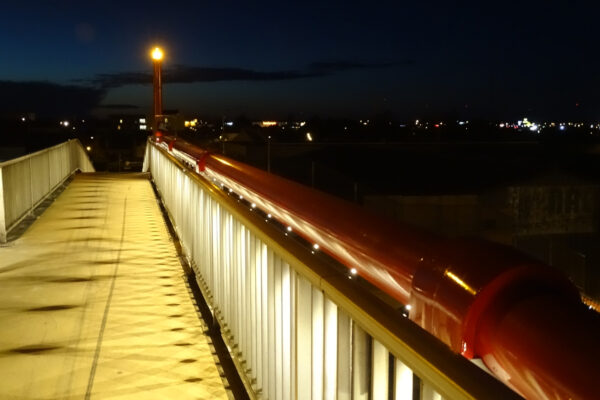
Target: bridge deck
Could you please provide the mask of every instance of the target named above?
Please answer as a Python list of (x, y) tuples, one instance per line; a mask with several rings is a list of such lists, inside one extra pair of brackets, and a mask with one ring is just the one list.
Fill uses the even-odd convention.
[(228, 398), (227, 393), (189, 291), (179, 260), (147, 177), (140, 174), (80, 174), (21, 238), (0, 249), (0, 387), (0, 398), (23, 399), (141, 398), (145, 399)]

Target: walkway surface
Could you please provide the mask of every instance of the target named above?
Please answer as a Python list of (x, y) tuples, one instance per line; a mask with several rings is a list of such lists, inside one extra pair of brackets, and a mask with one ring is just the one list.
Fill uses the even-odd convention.
[(228, 395), (216, 364), (217, 360), (208, 339), (203, 334), (203, 326), (186, 283), (183, 271), (150, 183), (144, 174), (79, 174), (56, 200), (21, 237), (0, 250), (0, 399), (227, 399)]

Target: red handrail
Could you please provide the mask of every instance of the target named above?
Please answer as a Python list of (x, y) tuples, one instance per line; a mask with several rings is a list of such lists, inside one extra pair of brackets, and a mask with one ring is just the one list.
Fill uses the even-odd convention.
[(185, 141), (166, 136), (160, 139), (168, 144), (168, 148), (198, 166), (197, 171), (232, 189), (235, 193), (248, 199), (330, 255), (403, 304), (410, 305), (410, 319), (468, 358), (479, 357), (498, 378), (529, 399), (546, 398), (582, 399), (593, 398), (597, 393), (596, 371), (600, 354), (600, 317), (582, 304), (577, 290), (563, 274), (508, 247), (481, 241), (448, 240), (414, 228), (394, 223), (371, 214), (359, 206), (225, 157), (209, 153)]

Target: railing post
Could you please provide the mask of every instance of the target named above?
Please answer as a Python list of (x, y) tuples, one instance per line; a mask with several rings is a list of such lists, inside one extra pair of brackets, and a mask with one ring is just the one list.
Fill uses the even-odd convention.
[(0, 243), (6, 243), (7, 241), (6, 223), (5, 216), (4, 196), (3, 179), (3, 170), (0, 166)]
[(29, 184), (30, 192), (30, 214), (33, 214), (34, 205), (33, 190), (33, 177), (32, 162), (32, 158), (30, 157), (28, 161), (29, 161), (29, 176), (30, 180)]

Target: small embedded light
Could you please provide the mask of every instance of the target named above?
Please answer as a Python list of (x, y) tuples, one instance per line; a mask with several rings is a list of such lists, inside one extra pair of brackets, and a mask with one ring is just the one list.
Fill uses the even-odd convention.
[(229, 189), (229, 193), (232, 193), (233, 192), (232, 189)]
[(318, 250), (320, 246), (319, 245), (315, 243), (313, 246), (314, 249), (317, 250)]
[(93, 140), (94, 140), (94, 136), (91, 136), (90, 139)]
[(288, 232), (291, 232), (292, 231), (292, 227), (290, 226), (288, 226), (287, 229)]
[(252, 208), (256, 208), (256, 204), (254, 203), (252, 203), (251, 206)]
[(405, 306), (405, 309), (409, 311), (412, 309), (412, 306), (409, 304)]
[(243, 196), (241, 195), (239, 195), (239, 199), (242, 200), (243, 198)]
[(27, 118), (23, 117), (22, 116), (21, 121), (25, 122), (27, 120), (25, 119)]
[(357, 270), (356, 268), (351, 268), (350, 271), (351, 274), (356, 275), (358, 271)]
[(268, 219), (272, 218), (272, 216), (269, 212), (269, 214), (267, 214), (267, 218), (270, 218)]
[(421, 262), (425, 260), (424, 259), (422, 256), (420, 259)]
[(86, 149), (87, 151), (91, 151), (92, 147), (91, 149), (91, 146), (87, 146)]

